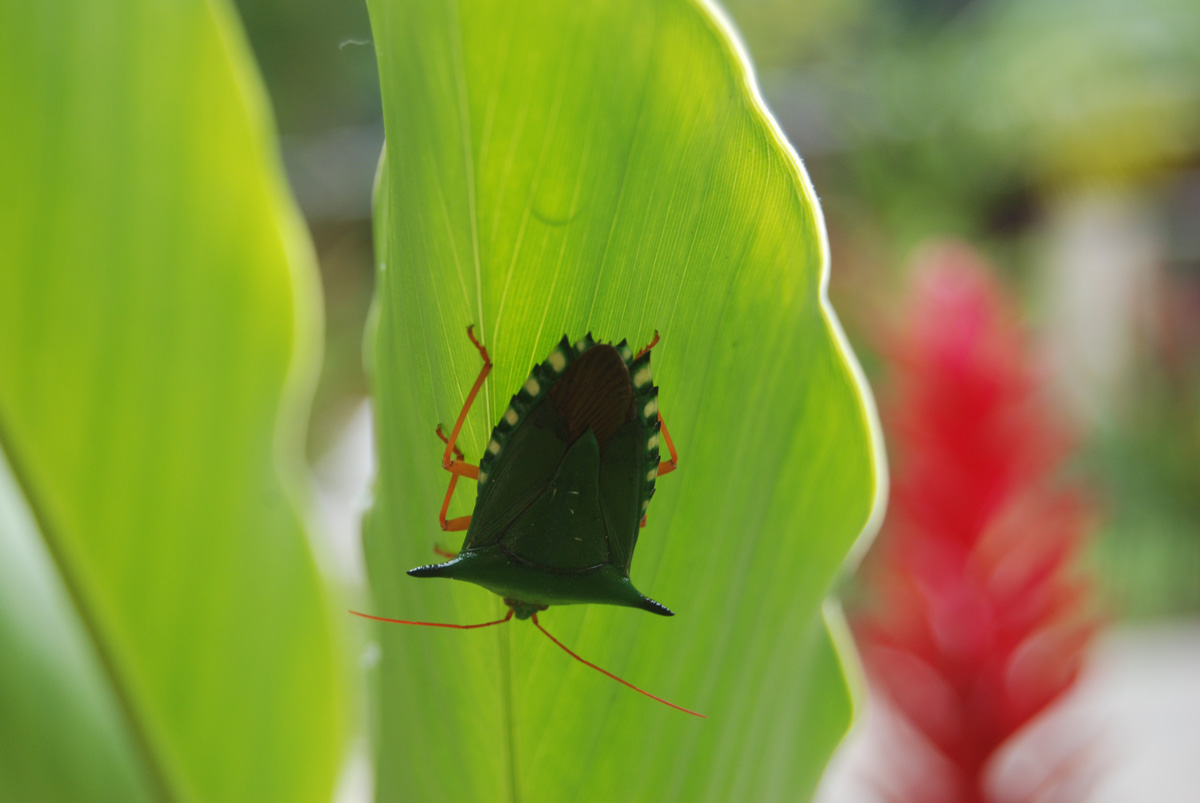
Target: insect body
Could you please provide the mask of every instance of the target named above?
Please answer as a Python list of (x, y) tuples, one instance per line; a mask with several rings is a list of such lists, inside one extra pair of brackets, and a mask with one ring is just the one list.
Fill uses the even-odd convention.
[[(666, 616), (674, 615), (664, 606), (638, 592), (629, 576), (634, 549), (658, 477), (675, 470), (679, 460), (657, 407), (658, 392), (651, 379), (650, 352), (659, 336), (635, 355), (624, 341), (615, 345), (596, 343), (589, 334), (572, 345), (565, 336), (516, 393), (494, 429), (479, 465), (468, 464), (455, 444), (470, 408), (493, 366), (487, 351), (468, 326), (467, 333), (484, 361), (448, 439), (437, 429), (446, 444), (441, 465), (452, 474), (438, 519), (444, 531), (467, 531), (462, 548), (446, 562), (416, 567), (407, 573), (416, 577), (445, 577), (476, 583), (501, 596), (510, 610), (503, 619), (474, 625), (415, 622), (358, 614), (367, 618), (393, 623), (469, 629), (500, 624), (512, 618), (527, 619), (572, 657), (648, 697), (695, 716), (704, 716), (652, 695), (576, 655), (543, 628), (536, 614), (554, 604), (600, 603), (633, 607)], [(477, 496), (472, 516), (445, 518), (460, 476), (476, 480)], [(670, 454), (669, 462), (659, 459), (663, 444)]]
[[(660, 464), (660, 443), (665, 443), (650, 366), (650, 345), (636, 356), (623, 341), (618, 345), (598, 344), (589, 335), (572, 345), (565, 336), (543, 363), (535, 367), (496, 425), (478, 468), (453, 459), (455, 441), (476, 389), (491, 368), (486, 349), (476, 343), (485, 361), (482, 371), (447, 443), (443, 464), (453, 475), (441, 518), (444, 529), (467, 529), (460, 553), (448, 562), (415, 568), (408, 573), (417, 577), (448, 577), (476, 583), (500, 595), (521, 620), (553, 604), (600, 603), (637, 607), (660, 615), (673, 615), (667, 608), (638, 592), (628, 577), (640, 526), (654, 491), (656, 477), (675, 468), (677, 457)], [(472, 516), (446, 522), (444, 513), (458, 476), (475, 476), (478, 494)]]

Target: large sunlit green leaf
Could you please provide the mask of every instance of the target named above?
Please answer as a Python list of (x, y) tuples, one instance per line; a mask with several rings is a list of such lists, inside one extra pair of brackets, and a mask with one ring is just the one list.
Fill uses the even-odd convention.
[[(376, 615), (467, 624), (499, 616), (502, 601), (475, 585), (405, 577), (404, 570), (433, 560), (437, 513), (447, 482), (434, 425), (451, 425), (480, 363), (463, 329), (474, 322), (497, 364), (461, 439), (469, 460), (477, 460), (509, 398), (563, 334), (646, 343), (656, 329), (664, 336), (653, 355), (661, 409), (681, 452), (680, 470), (661, 479), (632, 567), (637, 587), (677, 611), (673, 619), (604, 605), (550, 608), (542, 623), (582, 655), (672, 701), (709, 714), (706, 722), (661, 706), (572, 661), (526, 622), (467, 632), (380, 625), (382, 661), (377, 677), (378, 793), (380, 800), (798, 800), (807, 797), (851, 717), (846, 687), (820, 611), (832, 580), (874, 510), (878, 479), (865, 393), (823, 297), (824, 238), (815, 199), (801, 168), (755, 96), (744, 61), (712, 11), (694, 0), (532, 0), (372, 0), (370, 5), (383, 89), (387, 143), (377, 198), (378, 297), (369, 356), (376, 394), (379, 477), (365, 538)], [(451, 514), (469, 513), (474, 489), (466, 482)]]
[(328, 603), (291, 496), (296, 477), (287, 477), (316, 357), (319, 325), (312, 257), (283, 184), (261, 89), (225, 3), (199, 0), (40, 0), (0, 5), (0, 478), (0, 800), (328, 800), (340, 759), (344, 696)]

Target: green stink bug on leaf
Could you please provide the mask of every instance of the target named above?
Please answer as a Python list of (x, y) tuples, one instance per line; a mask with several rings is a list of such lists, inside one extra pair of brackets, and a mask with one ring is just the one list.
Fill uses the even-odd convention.
[[(479, 465), (466, 464), (456, 442), (467, 415), (493, 365), (487, 351), (468, 326), (467, 333), (484, 361), (449, 437), (436, 430), (446, 444), (441, 465), (452, 475), (438, 519), (444, 531), (467, 531), (462, 548), (446, 562), (417, 567), (407, 572), (414, 577), (446, 577), (475, 583), (501, 596), (510, 610), (502, 620), (473, 625), (414, 622), (357, 614), (377, 621), (469, 629), (529, 618), (548, 638), (574, 658), (637, 691), (674, 708), (699, 717), (704, 716), (661, 699), (582, 659), (547, 632), (536, 616), (551, 605), (598, 603), (634, 607), (664, 616), (674, 615), (664, 606), (638, 592), (629, 577), (634, 549), (658, 477), (676, 469), (679, 459), (657, 408), (658, 390), (651, 379), (650, 352), (659, 335), (635, 355), (625, 342), (614, 345), (595, 342), (590, 333), (572, 345), (566, 336), (530, 374), (495, 427)], [(449, 520), (445, 516), (460, 476), (476, 480), (477, 493), (473, 515)], [(660, 443), (666, 446), (671, 460), (660, 461)]]

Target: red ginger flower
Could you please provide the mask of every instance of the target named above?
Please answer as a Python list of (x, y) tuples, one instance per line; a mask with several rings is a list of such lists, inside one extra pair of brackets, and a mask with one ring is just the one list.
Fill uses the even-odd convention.
[[(1028, 351), (1007, 302), (985, 266), (964, 246), (943, 246), (922, 259), (907, 316), (886, 350), (892, 364), (893, 398), (883, 414), (894, 466), (888, 517), (866, 572), (870, 609), (855, 625), (870, 679), (903, 718), (945, 758), (914, 781), (881, 791), (896, 801), (993, 801), (1001, 798), (987, 784), (988, 763), (1005, 741), (1074, 683), (1093, 625), (1082, 616), (1084, 589), (1065, 575), (1080, 546), (1085, 526), (1084, 508), (1078, 494), (1056, 487), (1052, 477), (1068, 446), (1042, 409)], [(902, 762), (906, 745), (897, 745), (888, 754)]]

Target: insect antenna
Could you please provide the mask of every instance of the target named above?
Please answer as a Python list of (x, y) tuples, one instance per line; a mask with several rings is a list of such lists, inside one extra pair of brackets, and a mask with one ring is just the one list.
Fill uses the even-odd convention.
[(469, 625), (412, 621), (393, 619), (375, 616), (351, 610), (347, 611), (354, 615), (373, 620), (399, 624), (448, 628), (457, 629), (473, 629), (502, 624), (509, 621), (515, 612), (510, 608), (504, 618), (494, 621)]
[(663, 704), (693, 716), (706, 719), (707, 715), (701, 714), (682, 707), (654, 695), (639, 688), (631, 683), (584, 659), (559, 641), (540, 624), (535, 612), (532, 617), (533, 624), (551, 641), (576, 660), (634, 690)]

